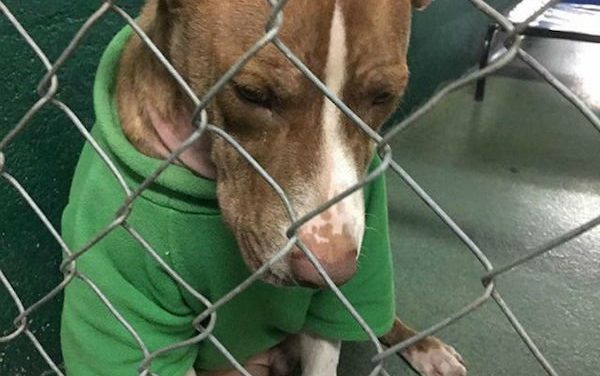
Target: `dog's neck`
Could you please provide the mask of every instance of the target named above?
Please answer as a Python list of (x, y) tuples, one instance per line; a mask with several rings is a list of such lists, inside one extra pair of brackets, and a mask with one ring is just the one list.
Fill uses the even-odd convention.
[[(132, 37), (128, 42), (121, 60), (116, 89), (118, 111), (124, 133), (138, 151), (151, 157), (165, 159), (193, 134), (195, 128), (192, 123), (192, 107), (189, 100), (182, 93), (165, 68), (142, 42), (139, 38)], [(216, 179), (216, 171), (210, 157), (211, 145), (209, 137), (205, 134), (180, 155), (175, 162), (204, 177), (211, 179)], [(168, 52), (168, 31), (170, 26), (164, 18), (158, 17), (157, 2), (147, 4), (148, 9), (141, 15), (140, 24), (161, 51)]]
[[(161, 157), (165, 158), (173, 152), (192, 135), (195, 130), (192, 123), (192, 116), (188, 111), (182, 112), (171, 120), (166, 120), (154, 107), (147, 107), (146, 110), (152, 127), (158, 136), (151, 145), (154, 150), (159, 153)], [(211, 179), (216, 179), (216, 170), (214, 165), (210, 159), (210, 140), (206, 132), (177, 158), (176, 162), (186, 167), (192, 171), (204, 177)]]

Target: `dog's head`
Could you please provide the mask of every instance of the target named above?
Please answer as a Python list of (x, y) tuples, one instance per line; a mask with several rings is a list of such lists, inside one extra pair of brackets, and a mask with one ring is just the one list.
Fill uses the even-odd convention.
[[(209, 108), (210, 121), (231, 134), (279, 184), (287, 194), (298, 215), (303, 215), (360, 181), (364, 177), (374, 149), (366, 135), (355, 127), (278, 49), (271, 45), (259, 52), (219, 94)], [(425, 7), (427, 0), (349, 0), (290, 0), (284, 9), (284, 21), (279, 37), (328, 87), (368, 124), (377, 129), (394, 110), (407, 84), (408, 74), (406, 59), (412, 7)], [(271, 9), (266, 0), (157, 0), (156, 9), (168, 27), (169, 55), (175, 66), (198, 93), (203, 93), (223, 75), (239, 57), (263, 35)], [(252, 270), (256, 270), (287, 243), (286, 231), (291, 224), (282, 203), (274, 191), (237, 151), (222, 139), (212, 136), (211, 158), (216, 168), (219, 201), (226, 221), (236, 236), (244, 259)], [(337, 285), (346, 282), (355, 272), (365, 224), (365, 212), (362, 192), (358, 191), (314, 218), (299, 229), (299, 239), (310, 249)], [(299, 249), (294, 249), (288, 257), (274, 265), (264, 279), (277, 284), (301, 283), (323, 285), (321, 277)]]

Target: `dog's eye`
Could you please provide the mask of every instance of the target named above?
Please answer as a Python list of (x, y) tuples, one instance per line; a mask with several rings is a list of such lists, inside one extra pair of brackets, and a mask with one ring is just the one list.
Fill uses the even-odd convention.
[(271, 106), (272, 97), (269, 92), (260, 89), (255, 87), (247, 86), (234, 83), (233, 86), (238, 97), (247, 102), (263, 107), (267, 107), (267, 108)]
[(372, 100), (373, 105), (380, 105), (387, 104), (393, 100), (394, 99), (394, 95), (390, 92), (382, 92), (377, 94), (373, 97), (373, 102)]

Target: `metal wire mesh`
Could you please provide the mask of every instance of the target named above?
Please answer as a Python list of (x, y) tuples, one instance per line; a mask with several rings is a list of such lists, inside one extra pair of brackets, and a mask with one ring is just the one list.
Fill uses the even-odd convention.
[[(493, 266), (485, 253), (401, 166), (393, 160), (388, 141), (430, 111), (450, 93), (498, 70), (516, 59), (521, 59), (566, 98), (600, 131), (600, 120), (589, 107), (554, 76), (539, 62), (521, 48), (521, 33), (530, 22), (558, 1), (554, 0), (541, 2), (540, 8), (523, 22), (516, 26), (500, 13), (482, 0), (470, 0), (473, 6), (486, 15), (506, 32), (504, 42), (507, 49), (487, 66), (451, 83), (438, 92), (423, 106), (382, 135), (378, 134), (328, 89), (277, 36), (284, 20), (284, 11), (287, 0), (268, 0), (272, 10), (263, 35), (201, 98), (197, 96), (173, 67), (127, 13), (113, 1), (104, 1), (82, 26), (56, 61), (52, 63), (4, 3), (0, 0), (0, 10), (44, 65), (47, 72), (40, 82), (38, 88), (39, 99), (0, 142), (0, 172), (3, 180), (14, 188), (52, 235), (64, 253), (64, 261), (60, 268), (65, 280), (33, 304), (26, 308), (10, 282), (0, 268), (0, 281), (12, 299), (19, 313), (14, 322), (15, 328), (0, 338), (0, 342), (10, 342), (20, 336), (26, 336), (55, 373), (59, 375), (63, 373), (28, 327), (28, 317), (52, 300), (74, 279), (82, 280), (97, 296), (134, 339), (140, 351), (139, 375), (153, 374), (151, 369), (153, 360), (165, 353), (204, 341), (211, 341), (242, 375), (250, 375), (212, 333), (218, 309), (257, 280), (272, 264), (283, 257), (296, 245), (300, 247), (342, 303), (368, 335), (377, 353), (372, 359), (372, 375), (388, 374), (383, 363), (386, 358), (472, 313), (488, 301), (494, 301), (548, 375), (558, 375), (552, 365), (539, 349), (503, 299), (495, 284), (495, 278), (579, 236), (600, 224), (600, 216), (543, 244), (524, 256), (506, 265)], [(295, 231), (310, 219), (359, 189), (381, 174), (389, 170), (398, 175), (464, 244), (482, 265), (482, 291), (479, 297), (463, 308), (411, 338), (388, 349), (384, 349), (371, 329), (331, 280), (316, 258), (298, 239)], [(127, 221), (133, 202), (173, 161), (205, 132), (209, 132), (224, 139), (241, 154), (276, 192), (287, 209), (293, 223), (288, 230), (289, 241), (275, 256), (235, 289), (218, 301), (210, 301), (194, 289), (163, 261), (157, 252)], [(223, 130), (209, 123), (205, 108), (210, 101), (249, 60), (267, 45), (274, 45), (359, 128), (377, 144), (383, 163), (364, 180), (303, 217), (296, 218), (284, 191), (236, 140)], [(56, 74), (79, 47), (84, 36), (109, 12), (117, 14), (139, 35), (143, 42), (166, 68), (196, 106), (194, 121), (198, 129), (176, 150), (135, 191), (130, 189), (114, 164), (90, 134), (77, 116), (67, 105), (55, 98), (60, 83)], [(80, 249), (69, 249), (47, 217), (21, 183), (9, 173), (10, 160), (6, 160), (3, 151), (28, 124), (36, 113), (46, 106), (54, 106), (64, 113), (106, 164), (123, 189), (126, 197), (111, 223)], [(196, 336), (185, 341), (151, 352), (136, 331), (113, 306), (109, 298), (86, 276), (77, 270), (77, 259), (88, 251), (98, 242), (118, 227), (125, 229), (173, 280), (207, 307), (192, 323), (198, 332)], [(207, 318), (209, 324), (201, 325)]]

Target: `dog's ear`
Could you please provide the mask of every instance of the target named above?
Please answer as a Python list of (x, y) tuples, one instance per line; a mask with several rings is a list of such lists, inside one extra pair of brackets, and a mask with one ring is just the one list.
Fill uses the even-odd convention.
[(412, 0), (412, 4), (414, 8), (418, 10), (422, 10), (426, 8), (431, 2), (433, 0)]

